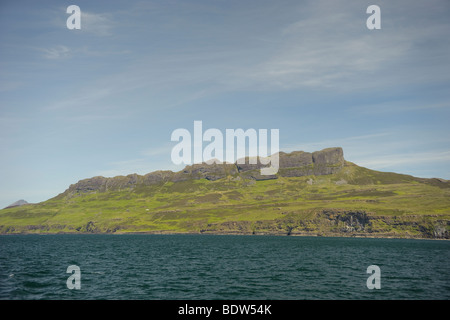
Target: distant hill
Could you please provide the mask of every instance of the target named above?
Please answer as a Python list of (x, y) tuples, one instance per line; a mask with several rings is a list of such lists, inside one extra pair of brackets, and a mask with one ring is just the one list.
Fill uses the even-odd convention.
[(19, 200), (11, 204), (6, 207), (5, 206), (5, 210), (7, 208), (11, 208), (20, 206), (24, 205), (29, 204), (28, 202), (22, 199), (20, 200)]
[(177, 172), (167, 171), (157, 171), (144, 175), (133, 174), (109, 178), (97, 177), (82, 180), (72, 185), (56, 197), (40, 203), (11, 207), (0, 211), (0, 233), (196, 233), (348, 236), (450, 239), (450, 182), (442, 179), (425, 179), (408, 175), (370, 170), (345, 160), (342, 148), (328, 148), (311, 153), (300, 151), (279, 154), (279, 169), (276, 175), (264, 176), (260, 174), (261, 163), (255, 164), (223, 163), (210, 165), (205, 163), (190, 165)]

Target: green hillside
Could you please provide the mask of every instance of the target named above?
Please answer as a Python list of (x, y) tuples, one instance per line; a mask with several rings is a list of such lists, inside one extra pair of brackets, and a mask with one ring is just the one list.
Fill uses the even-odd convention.
[[(423, 179), (405, 175), (374, 171), (345, 162), (337, 172), (331, 174), (298, 176), (292, 177), (279, 175), (276, 179), (260, 180), (249, 178), (239, 173), (228, 172), (225, 177), (213, 180), (199, 177), (193, 178), (191, 170), (187, 174), (192, 178), (179, 181), (162, 180), (148, 185), (139, 181), (143, 176), (134, 175), (112, 178), (107, 182), (112, 186), (103, 190), (99, 187), (80, 188), (88, 183), (95, 185), (95, 178), (80, 182), (56, 197), (38, 204), (31, 204), (0, 210), (0, 233), (138, 233), (214, 233), (349, 236), (438, 238), (449, 238), (450, 220), (450, 182), (438, 179)], [(114, 186), (111, 179), (128, 180), (133, 176), (137, 183), (128, 188)]]

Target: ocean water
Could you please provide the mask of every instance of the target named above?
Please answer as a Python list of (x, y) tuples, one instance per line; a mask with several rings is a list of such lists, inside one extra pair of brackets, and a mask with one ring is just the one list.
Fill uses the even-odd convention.
[[(307, 237), (270, 236), (192, 235), (94, 235), (16, 235), (0, 236), (0, 299), (122, 299), (171, 300), (183, 299), (196, 300), (243, 300), (268, 299), (272, 300), (333, 299), (353, 300), (358, 299), (433, 299), (450, 299), (450, 241), (386, 239)], [(380, 289), (368, 289), (366, 280), (372, 275), (366, 272), (369, 265), (377, 265), (380, 269)], [(66, 272), (69, 265), (77, 265), (80, 269), (80, 289), (68, 289), (67, 280), (72, 274)]]

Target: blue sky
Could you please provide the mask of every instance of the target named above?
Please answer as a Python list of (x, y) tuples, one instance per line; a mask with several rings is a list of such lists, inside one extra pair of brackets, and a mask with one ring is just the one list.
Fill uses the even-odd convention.
[[(397, 172), (423, 177), (450, 178), (450, 17), (450, 2), (446, 0), (416, 1), (291, 1), (285, 0), (263, 1), (65, 1), (1, 1), (0, 7), (0, 208), (22, 198), (30, 202), (44, 201), (64, 191), (69, 185), (93, 176), (113, 176), (134, 173), (143, 174), (160, 169), (180, 170), (170, 160), (171, 149), (176, 143), (170, 141), (171, 132), (178, 128), (193, 130), (193, 120), (202, 120), (204, 128), (280, 129), (280, 149), (284, 151), (302, 150), (310, 152), (328, 147), (342, 146), (346, 160), (376, 170)], [(381, 7), (381, 30), (368, 30), (366, 8), (373, 3)], [(81, 8), (81, 30), (68, 30), (66, 8), (73, 3)]]

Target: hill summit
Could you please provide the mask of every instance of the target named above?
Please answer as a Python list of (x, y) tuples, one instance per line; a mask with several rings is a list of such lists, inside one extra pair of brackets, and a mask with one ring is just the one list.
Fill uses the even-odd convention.
[(11, 204), (6, 207), (5, 206), (5, 210), (7, 208), (11, 208), (20, 206), (24, 205), (29, 204), (28, 202), (22, 199), (20, 200), (19, 200)]
[[(344, 167), (345, 162), (342, 148), (337, 147), (333, 148), (329, 148), (310, 153), (301, 151), (296, 151), (289, 153), (279, 152), (279, 172), (275, 175), (260, 175), (260, 168), (263, 167), (258, 158), (257, 164), (249, 164), (249, 160), (248, 156), (244, 161), (237, 161), (233, 164), (229, 163), (201, 163), (186, 166), (183, 170), (177, 172), (169, 171), (156, 171), (143, 175), (132, 174), (125, 176), (120, 176), (109, 178), (99, 176), (82, 180), (72, 185), (64, 192), (67, 194), (74, 194), (99, 191), (100, 192), (133, 189), (139, 185), (149, 186), (167, 182), (179, 182), (191, 180), (205, 179), (211, 181), (222, 179), (231, 176), (235, 178), (249, 179), (258, 181), (263, 180), (276, 179), (280, 177), (299, 177), (313, 175), (318, 176), (336, 173)], [(237, 164), (242, 162), (246, 162), (243, 164)]]

